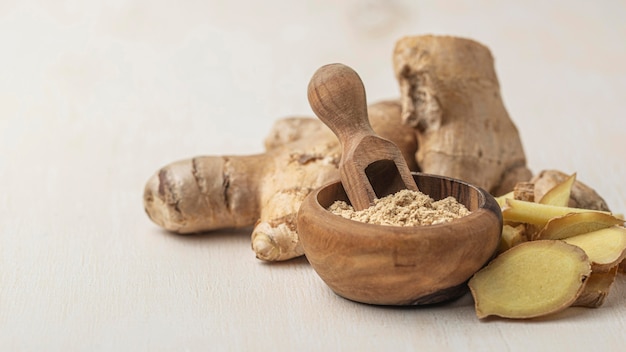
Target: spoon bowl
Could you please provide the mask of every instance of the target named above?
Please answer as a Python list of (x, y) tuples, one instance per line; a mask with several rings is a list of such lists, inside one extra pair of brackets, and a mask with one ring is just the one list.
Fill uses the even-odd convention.
[(502, 228), (502, 218), (500, 208), (495, 200), (488, 192), (462, 181), (442, 176), (413, 173), (413, 177), (420, 191), (437, 200), (452, 196), (469, 209), (470, 214), (443, 224), (410, 227), (375, 225), (346, 219), (327, 210), (330, 205), (337, 200), (349, 201), (341, 182), (337, 181), (313, 191), (304, 201), (299, 211), (297, 225), (299, 236), (308, 260), (321, 279), (338, 295), (357, 302), (380, 305), (417, 305), (437, 303), (457, 298), (467, 292), (466, 282), (493, 257), (499, 244)]

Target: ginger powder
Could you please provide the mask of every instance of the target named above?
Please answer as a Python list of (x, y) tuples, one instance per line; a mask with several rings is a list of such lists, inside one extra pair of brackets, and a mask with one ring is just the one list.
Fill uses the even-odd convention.
[(352, 206), (343, 201), (336, 201), (327, 209), (333, 213), (348, 219), (371, 224), (394, 226), (418, 226), (431, 225), (445, 223), (469, 214), (470, 212), (464, 205), (460, 203), (453, 197), (448, 197), (435, 202), (431, 197), (419, 191), (402, 190), (394, 194), (381, 198), (375, 200), (373, 205), (366, 209), (359, 211), (354, 210)]

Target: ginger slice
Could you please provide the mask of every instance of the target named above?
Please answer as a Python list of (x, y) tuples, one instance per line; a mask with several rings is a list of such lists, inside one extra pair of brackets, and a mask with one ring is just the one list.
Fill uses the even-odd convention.
[(506, 203), (502, 210), (503, 220), (507, 221), (516, 222), (527, 223), (540, 226), (544, 226), (550, 219), (566, 215), (570, 213), (593, 212), (599, 212), (611, 215), (611, 212), (606, 212), (594, 210), (566, 207), (549, 205), (512, 199), (505, 199)]
[[(578, 208), (590, 209), (608, 211), (610, 210), (603, 198), (592, 188), (585, 184), (577, 180), (576, 180), (572, 186), (568, 206)], [(535, 183), (535, 198), (540, 199), (555, 186), (561, 183), (567, 179), (570, 175), (557, 170), (542, 170), (529, 181)]]
[(525, 235), (526, 225), (524, 224), (520, 224), (516, 226), (505, 224), (503, 227), (500, 244), (498, 251), (498, 253), (502, 253), (511, 248), (519, 244), (527, 241), (526, 234)]
[(499, 206), (502, 207), (506, 205), (506, 199), (514, 199), (514, 191), (511, 191), (507, 193), (502, 195), (495, 198)]
[(586, 279), (591, 273), (590, 261), (584, 251), (578, 247), (556, 240), (541, 240), (522, 243), (501, 254), (473, 276), (468, 284), (475, 302), (475, 308), (478, 318), (484, 318), (490, 316), (521, 319), (537, 317), (557, 312), (571, 305), (578, 297), (582, 291)]
[(543, 196), (539, 201), (539, 203), (543, 204), (568, 207), (568, 205), (573, 185), (576, 180), (576, 174), (572, 174), (571, 176), (556, 185), (543, 195)]
[(593, 272), (605, 272), (609, 270), (614, 266), (619, 264), (626, 257), (626, 228), (618, 226), (608, 228), (599, 230), (567, 238), (562, 241), (577, 246), (584, 250), (591, 262)]
[(596, 308), (602, 306), (609, 293), (611, 287), (615, 279), (619, 267), (616, 265), (606, 272), (592, 272), (585, 284), (581, 294), (572, 305), (581, 307)]
[(617, 225), (624, 225), (624, 220), (608, 214), (596, 212), (586, 212), (582, 213), (572, 213), (559, 217), (554, 218), (548, 221), (544, 227), (539, 231), (533, 239), (563, 239)]

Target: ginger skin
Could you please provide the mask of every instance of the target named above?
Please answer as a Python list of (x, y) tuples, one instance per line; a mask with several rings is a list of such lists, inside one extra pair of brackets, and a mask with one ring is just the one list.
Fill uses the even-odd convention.
[(501, 99), (499, 83), (495, 71), (493, 58), (488, 48), (472, 40), (443, 36), (417, 36), (401, 38), (396, 44), (393, 57), (394, 70), (400, 86), (404, 121), (416, 129), (419, 147), (415, 158), (420, 167), (432, 173), (461, 179), (481, 187), (495, 195), (500, 195), (510, 191), (517, 182), (530, 180), (531, 172), (527, 167), (523, 147), (516, 127), (510, 118)]
[[(173, 163), (162, 168), (147, 182), (144, 193), (144, 206), (149, 217), (157, 224), (168, 230), (184, 234), (221, 229), (254, 226), (252, 237), (252, 246), (258, 258), (270, 261), (286, 260), (303, 254), (295, 229), (295, 215), (301, 202), (310, 191), (335, 177), (339, 158), (338, 148), (332, 138), (326, 138), (325, 130), (312, 128), (306, 139), (298, 139), (282, 145), (275, 145), (264, 154), (245, 156), (201, 156)], [(299, 119), (294, 119), (284, 123), (298, 124)], [(307, 142), (307, 138), (317, 138), (317, 143)]]

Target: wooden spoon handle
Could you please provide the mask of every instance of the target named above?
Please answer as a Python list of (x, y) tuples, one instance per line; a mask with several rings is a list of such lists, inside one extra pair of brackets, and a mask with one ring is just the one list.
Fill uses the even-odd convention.
[(331, 64), (319, 68), (312, 77), (308, 87), (308, 99), (314, 112), (335, 134), (342, 145), (342, 155), (339, 168), (342, 184), (351, 203), (357, 211), (370, 206), (376, 198), (388, 195), (403, 189), (417, 190), (415, 182), (401, 153), (393, 143), (376, 135), (369, 123), (365, 91), (362, 81), (356, 72), (349, 67), (341, 64)]
[(359, 140), (361, 136), (374, 134), (368, 119), (366, 97), (364, 86), (358, 74), (348, 66), (341, 64), (330, 64), (321, 67), (314, 74), (308, 86), (308, 100), (314, 112), (336, 135), (344, 148), (353, 140)]

